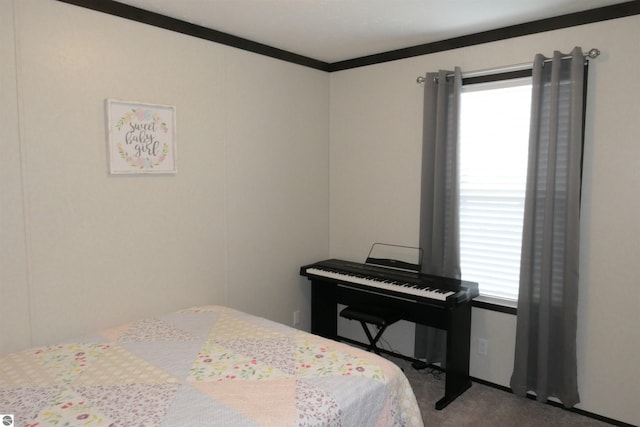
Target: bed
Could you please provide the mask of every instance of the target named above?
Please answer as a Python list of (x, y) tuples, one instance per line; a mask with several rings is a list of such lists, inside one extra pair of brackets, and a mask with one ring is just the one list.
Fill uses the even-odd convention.
[(105, 426), (109, 427), (160, 426), (423, 426), (423, 421), (408, 380), (395, 364), (366, 351), (326, 339), (232, 309), (219, 306), (205, 306), (186, 309), (163, 316), (139, 320), (71, 341), (9, 354), (0, 358), (0, 414), (12, 414), (15, 426)]

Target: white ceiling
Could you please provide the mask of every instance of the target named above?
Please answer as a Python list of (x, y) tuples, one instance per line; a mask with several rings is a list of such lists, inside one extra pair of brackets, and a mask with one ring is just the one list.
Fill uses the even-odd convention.
[(318, 60), (331, 63), (428, 43), (480, 32), (625, 2), (629, 0), (393, 0), (117, 0), (117, 1), (151, 11)]

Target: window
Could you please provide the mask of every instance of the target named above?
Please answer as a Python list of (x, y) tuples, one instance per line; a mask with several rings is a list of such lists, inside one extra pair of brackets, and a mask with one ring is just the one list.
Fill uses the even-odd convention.
[(506, 300), (517, 300), (519, 283), (520, 259), (527, 165), (531, 95), (531, 77), (469, 84), (465, 81), (462, 90), (460, 118), (460, 251), (462, 279), (478, 282), (481, 296)]

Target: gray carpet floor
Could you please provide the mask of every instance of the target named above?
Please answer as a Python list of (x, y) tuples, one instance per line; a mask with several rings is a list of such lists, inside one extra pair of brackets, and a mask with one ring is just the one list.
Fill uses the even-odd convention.
[(447, 407), (439, 411), (435, 410), (435, 404), (444, 394), (444, 374), (427, 370), (416, 371), (409, 362), (398, 359), (391, 359), (403, 369), (414, 391), (422, 413), (425, 426), (460, 427), (468, 426), (481, 427), (529, 427), (549, 426), (586, 427), (599, 427), (612, 426), (610, 424), (556, 407), (525, 398), (520, 398), (508, 392), (491, 387), (476, 383)]

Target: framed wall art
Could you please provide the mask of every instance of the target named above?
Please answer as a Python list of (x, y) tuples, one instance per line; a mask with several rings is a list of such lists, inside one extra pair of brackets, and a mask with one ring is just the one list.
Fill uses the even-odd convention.
[(176, 130), (175, 106), (171, 106), (106, 99), (107, 116), (109, 168), (111, 174), (166, 173), (177, 173)]

